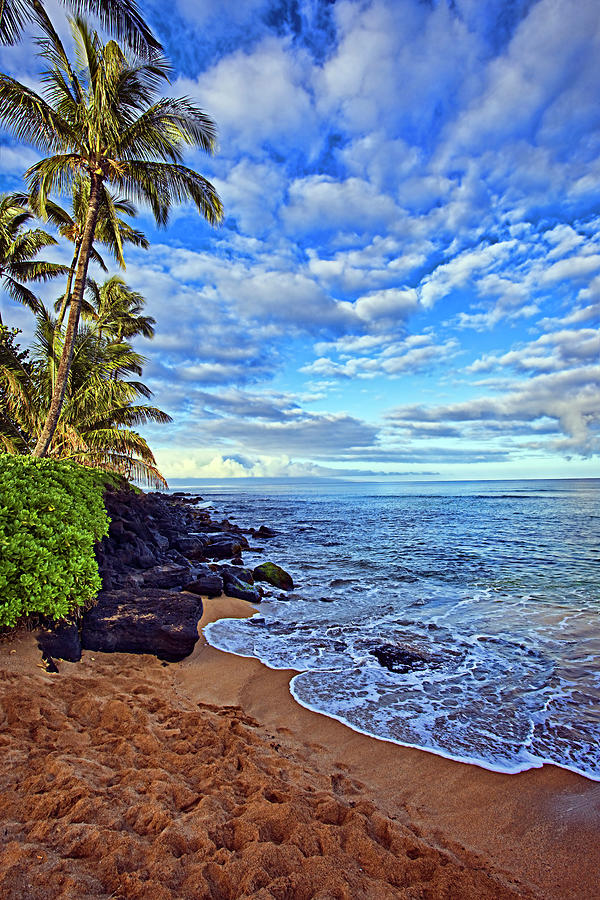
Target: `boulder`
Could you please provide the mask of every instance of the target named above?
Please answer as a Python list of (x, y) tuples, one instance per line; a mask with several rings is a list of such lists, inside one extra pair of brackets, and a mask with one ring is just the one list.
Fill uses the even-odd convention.
[(239, 565), (234, 565), (232, 561), (232, 565), (222, 564), (218, 566), (214, 566), (212, 569), (220, 574), (224, 581), (231, 577), (245, 582), (251, 585), (254, 585), (254, 578), (252, 570)]
[(62, 622), (47, 628), (42, 628), (38, 635), (38, 647), (42, 652), (43, 658), (57, 658), (72, 662), (78, 662), (81, 658), (82, 653), (79, 629), (76, 623)]
[(186, 581), (189, 581), (191, 569), (190, 565), (184, 565), (174, 562), (161, 565), (154, 566), (148, 569), (143, 572), (143, 582), (145, 586), (156, 588), (181, 588)]
[(267, 538), (275, 536), (276, 532), (272, 529), (262, 524), (258, 529), (251, 529), (252, 532), (255, 537), (263, 538)]
[(206, 558), (213, 559), (230, 559), (240, 555), (242, 548), (238, 540), (232, 540), (229, 535), (227, 538), (216, 541), (212, 539), (208, 545), (204, 548), (204, 554)]
[(222, 594), (224, 585), (223, 580), (220, 576), (215, 573), (202, 573), (195, 579), (184, 586), (183, 590), (187, 591), (199, 596), (215, 597)]
[(183, 659), (191, 653), (198, 638), (197, 624), (202, 612), (202, 602), (192, 594), (183, 594), (154, 589), (146, 589), (142, 595), (134, 596), (128, 591), (101, 592), (96, 606), (84, 614), (81, 639), (82, 649), (106, 652), (128, 652), (152, 654), (163, 660), (176, 661)]
[(180, 536), (174, 543), (174, 548), (187, 558), (197, 558), (203, 555), (205, 547), (207, 543), (206, 537), (201, 537), (197, 535)]
[(260, 603), (262, 599), (262, 593), (261, 589), (232, 575), (228, 574), (224, 579), (223, 584), (224, 584), (223, 591), (228, 596), (245, 600), (254, 603)]
[(290, 575), (283, 569), (277, 565), (271, 562), (265, 562), (254, 568), (253, 573), (254, 579), (258, 581), (264, 581), (274, 586), (283, 590), (289, 591), (294, 589), (294, 584)]

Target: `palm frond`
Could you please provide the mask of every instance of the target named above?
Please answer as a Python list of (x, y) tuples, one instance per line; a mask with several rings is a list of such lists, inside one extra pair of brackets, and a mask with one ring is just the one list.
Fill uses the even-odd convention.
[(0, 72), (0, 119), (18, 139), (39, 149), (59, 151), (71, 143), (76, 143), (77, 137), (69, 123), (47, 102), (34, 91), (24, 86), (17, 81)]
[(175, 204), (183, 203), (191, 200), (205, 219), (212, 225), (220, 224), (223, 217), (223, 205), (213, 185), (205, 178), (189, 168), (178, 164), (136, 160), (122, 163), (119, 170), (115, 172), (111, 180), (130, 194), (138, 201), (150, 205), (158, 225), (166, 227), (170, 208)]

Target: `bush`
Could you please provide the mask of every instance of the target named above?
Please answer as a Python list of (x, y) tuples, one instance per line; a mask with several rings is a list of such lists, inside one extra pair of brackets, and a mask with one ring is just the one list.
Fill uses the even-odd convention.
[(25, 617), (36, 614), (55, 619), (63, 618), (77, 608), (91, 603), (102, 586), (94, 553), (94, 543), (108, 533), (109, 521), (103, 503), (103, 492), (108, 479), (104, 473), (69, 462), (0, 454), (0, 626), (12, 626)]

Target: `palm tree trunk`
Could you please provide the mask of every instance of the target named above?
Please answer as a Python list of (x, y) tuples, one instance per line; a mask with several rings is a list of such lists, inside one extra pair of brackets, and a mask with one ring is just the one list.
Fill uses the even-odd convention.
[(63, 327), (62, 326), (67, 306), (70, 301), (72, 284), (81, 248), (81, 238), (75, 243), (75, 251), (71, 265), (66, 289), (57, 319), (57, 325), (59, 329)]
[(86, 281), (88, 265), (94, 239), (100, 200), (100, 191), (102, 183), (102, 175), (94, 171), (90, 176), (90, 195), (85, 225), (82, 237), (76, 276), (66, 329), (62, 354), (50, 405), (43, 428), (32, 455), (38, 457), (46, 456), (61, 414), (68, 381)]

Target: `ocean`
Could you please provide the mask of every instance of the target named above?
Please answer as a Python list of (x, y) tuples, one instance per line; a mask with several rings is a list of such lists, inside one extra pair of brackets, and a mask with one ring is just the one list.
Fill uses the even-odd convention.
[(269, 667), (296, 669), (290, 688), (298, 703), (344, 722), (356, 731), (500, 772), (515, 773), (549, 762), (600, 781), (600, 479), (414, 483), (235, 479), (174, 487), (198, 492), (214, 509), (215, 517), (225, 516), (243, 528), (267, 524), (278, 533), (263, 544), (264, 554), (243, 553), (246, 566), (269, 559), (291, 572), (297, 587), (287, 595), (275, 589), (251, 620), (221, 620), (205, 629), (208, 641), (218, 649), (259, 659)]

